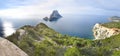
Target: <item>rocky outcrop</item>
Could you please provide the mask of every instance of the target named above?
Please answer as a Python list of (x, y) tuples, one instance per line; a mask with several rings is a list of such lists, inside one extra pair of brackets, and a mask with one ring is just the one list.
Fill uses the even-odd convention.
[(28, 55), (15, 45), (9, 41), (5, 39), (0, 37), (0, 56), (28, 56)]
[(19, 40), (23, 38), (21, 37), (26, 34), (26, 31), (22, 29), (18, 29), (17, 32), (19, 32), (18, 40), (19, 38)]
[(116, 28), (109, 28), (105, 27), (98, 23), (94, 25), (96, 26), (93, 27), (93, 32), (95, 39), (102, 39), (109, 38), (111, 36), (116, 35), (120, 33), (120, 29)]

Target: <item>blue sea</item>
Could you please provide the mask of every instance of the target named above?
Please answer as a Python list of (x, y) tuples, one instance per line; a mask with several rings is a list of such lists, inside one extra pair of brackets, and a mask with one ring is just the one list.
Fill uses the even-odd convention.
[[(104, 23), (109, 22), (108, 18), (112, 16), (98, 15), (73, 15), (69, 14), (71, 15), (61, 15), (64, 16), (57, 21), (52, 22), (46, 21), (45, 21), (41, 18), (26, 19), (2, 19), (3, 25), (5, 21), (6, 22), (12, 23), (10, 24), (13, 26), (9, 26), (10, 28), (15, 30), (25, 25), (30, 25), (35, 26), (37, 24), (42, 22), (43, 23), (44, 23), (51, 28), (58, 32), (62, 34), (66, 34), (72, 36), (76, 36), (82, 38), (93, 39), (94, 37), (92, 31), (93, 26), (97, 23)], [(4, 26), (3, 29), (5, 28)], [(8, 30), (3, 30), (6, 31)]]

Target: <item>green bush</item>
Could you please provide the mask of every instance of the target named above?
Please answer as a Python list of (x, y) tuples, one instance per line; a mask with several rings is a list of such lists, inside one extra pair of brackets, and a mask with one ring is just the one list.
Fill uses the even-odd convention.
[(114, 51), (112, 56), (120, 56), (120, 51)]
[(73, 48), (68, 48), (65, 53), (64, 56), (82, 56), (79, 49), (75, 47), (71, 47)]

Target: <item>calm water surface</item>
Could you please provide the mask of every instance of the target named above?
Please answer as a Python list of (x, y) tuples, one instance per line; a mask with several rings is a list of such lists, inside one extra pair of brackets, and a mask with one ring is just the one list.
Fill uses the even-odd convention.
[(35, 19), (12, 19), (14, 20), (8, 19), (2, 19), (2, 21), (12, 22), (11, 23), (13, 24), (13, 28), (16, 29), (17, 29), (22, 26), (27, 25), (33, 25), (33, 26), (41, 22), (45, 23), (47, 25), (51, 28), (57, 31), (58, 32), (62, 33), (63, 34), (67, 34), (73, 36), (77, 36), (82, 38), (86, 38), (93, 39), (94, 38), (92, 33), (92, 29), (95, 23), (105, 23), (110, 21), (106, 18), (109, 18), (110, 16), (95, 15), (63, 15), (63, 18), (62, 18), (55, 22), (47, 22), (43, 20), (41, 19), (43, 18)]

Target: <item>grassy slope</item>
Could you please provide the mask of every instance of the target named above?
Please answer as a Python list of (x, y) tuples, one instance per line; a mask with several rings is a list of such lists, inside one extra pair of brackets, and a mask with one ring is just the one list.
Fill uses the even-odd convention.
[(26, 26), (25, 26), (20, 29), (24, 29), (27, 33), (27, 34), (22, 35), (20, 39), (18, 38), (19, 36), (19, 32), (17, 32), (14, 34), (8, 37), (7, 39), (14, 43), (23, 50), (27, 53), (28, 53), (29, 56), (113, 56), (111, 55), (115, 56), (115, 55), (120, 53), (120, 51), (116, 51), (116, 49), (120, 47), (120, 35), (113, 36), (110, 38), (109, 38), (102, 40), (94, 40), (94, 41), (92, 40), (79, 38), (66, 35), (61, 35), (60, 33), (56, 32), (53, 30), (47, 27), (45, 24), (41, 23), (42, 24), (38, 24), (36, 27)]

